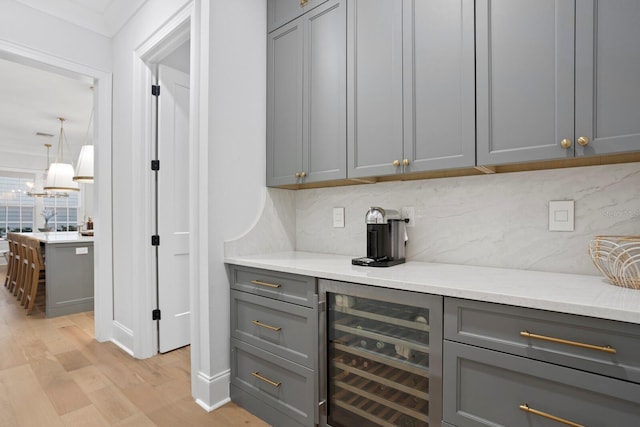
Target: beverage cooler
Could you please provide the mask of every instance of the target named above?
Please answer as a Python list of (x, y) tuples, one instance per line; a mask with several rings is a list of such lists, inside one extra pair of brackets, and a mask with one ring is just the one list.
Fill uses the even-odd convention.
[(320, 425), (335, 427), (371, 427), (375, 426), (430, 427), (440, 426), (442, 417), (442, 298), (439, 296), (324, 280), (319, 281), (319, 298), (324, 314), (321, 325), (320, 391), (323, 403), (320, 414)]

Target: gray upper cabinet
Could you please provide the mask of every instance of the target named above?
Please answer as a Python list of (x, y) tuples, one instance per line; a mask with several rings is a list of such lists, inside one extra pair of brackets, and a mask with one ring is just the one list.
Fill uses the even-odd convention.
[(348, 121), (351, 125), (348, 136), (348, 174), (350, 178), (386, 175), (470, 166), (475, 165), (474, 50), (473, 0), (403, 0), (356, 0), (349, 3), (348, 18)]
[(348, 107), (348, 174), (349, 178), (388, 175), (402, 172), (403, 146), (402, 51), (402, 2), (395, 0), (354, 0), (349, 2), (348, 12), (347, 51)]
[(574, 106), (574, 44), (575, 0), (476, 0), (476, 9), (477, 161), (478, 165), (490, 165), (561, 158), (573, 157), (573, 145), (563, 149), (561, 140), (573, 140)]
[(590, 1), (582, 0), (577, 2), (576, 29), (576, 120), (575, 135), (577, 144), (575, 148), (577, 156), (593, 155), (640, 150), (640, 25), (640, 1), (624, 0)]
[(403, 51), (404, 69), (404, 151), (403, 156), (404, 172), (413, 172), (475, 166), (475, 135), (474, 0), (404, 0), (404, 47)]
[(328, 0), (268, 0), (267, 5), (267, 25), (268, 33), (300, 16), (317, 6), (327, 1)]
[(598, 1), (594, 0), (550, 0), (540, 1), (518, 0), (476, 0), (477, 83), (477, 160), (479, 165), (492, 165), (636, 151), (640, 150), (640, 42), (640, 27), (635, 24), (640, 18), (640, 2), (627, 0)]
[(267, 185), (273, 186), (315, 182), (346, 178), (346, 14), (344, 2), (330, 1), (271, 33), (268, 38), (267, 101)]

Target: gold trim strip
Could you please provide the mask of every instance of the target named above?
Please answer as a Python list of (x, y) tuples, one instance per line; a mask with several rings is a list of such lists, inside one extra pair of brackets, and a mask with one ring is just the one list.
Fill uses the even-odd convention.
[(277, 332), (281, 331), (282, 328), (280, 327), (276, 327), (266, 324), (263, 323), (258, 320), (253, 320), (252, 323), (257, 326), (258, 326)]
[(279, 284), (274, 284), (261, 281), (257, 280), (251, 280), (251, 283), (257, 285), (264, 286), (272, 288), (279, 288), (282, 286)]
[(577, 347), (595, 350), (602, 351), (611, 354), (616, 354), (617, 350), (608, 345), (606, 346), (600, 346), (594, 345), (551, 337), (531, 333), (525, 330), (520, 332), (520, 335), (524, 337), (558, 343)]
[(269, 379), (263, 376), (258, 372), (256, 371), (257, 372), (252, 372), (251, 375), (260, 380), (276, 388), (278, 388), (281, 386), (281, 382), (276, 382)]
[(585, 426), (550, 414), (531, 408), (530, 408), (528, 404), (521, 404), (519, 407), (522, 411), (543, 417), (572, 427), (587, 427)]

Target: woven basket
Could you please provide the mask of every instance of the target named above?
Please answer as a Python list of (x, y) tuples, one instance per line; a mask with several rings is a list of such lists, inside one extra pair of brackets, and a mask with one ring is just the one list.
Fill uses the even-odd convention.
[(614, 285), (636, 289), (640, 289), (640, 236), (596, 236), (589, 244), (589, 253), (597, 269), (601, 271), (609, 280)]

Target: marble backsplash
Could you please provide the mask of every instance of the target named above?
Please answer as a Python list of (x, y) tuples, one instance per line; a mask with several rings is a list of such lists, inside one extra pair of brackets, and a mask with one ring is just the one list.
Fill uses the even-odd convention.
[[(599, 275), (586, 251), (588, 243), (594, 235), (640, 235), (640, 163), (621, 164), (412, 181), (382, 183), (295, 191), (295, 250), (361, 256), (366, 254), (364, 214), (371, 205), (399, 210), (403, 207), (415, 207), (415, 227), (407, 229), (409, 237), (406, 251), (408, 260)], [(548, 232), (548, 202), (552, 200), (575, 200), (575, 232)], [(332, 228), (332, 207), (345, 207), (345, 228)]]
[[(300, 190), (266, 189), (263, 211), (252, 228), (236, 240), (225, 242), (225, 255), (237, 256), (293, 250), (359, 256), (366, 255), (365, 213), (370, 205), (399, 210), (403, 207), (415, 207), (415, 227), (407, 229), (409, 238), (406, 251), (408, 260), (598, 275), (587, 251), (588, 242), (596, 235), (640, 235), (640, 163), (621, 164), (412, 181), (400, 181), (340, 187)], [(575, 232), (548, 232), (548, 202), (552, 200), (575, 200)], [(332, 207), (345, 207), (345, 228), (332, 228)]]

